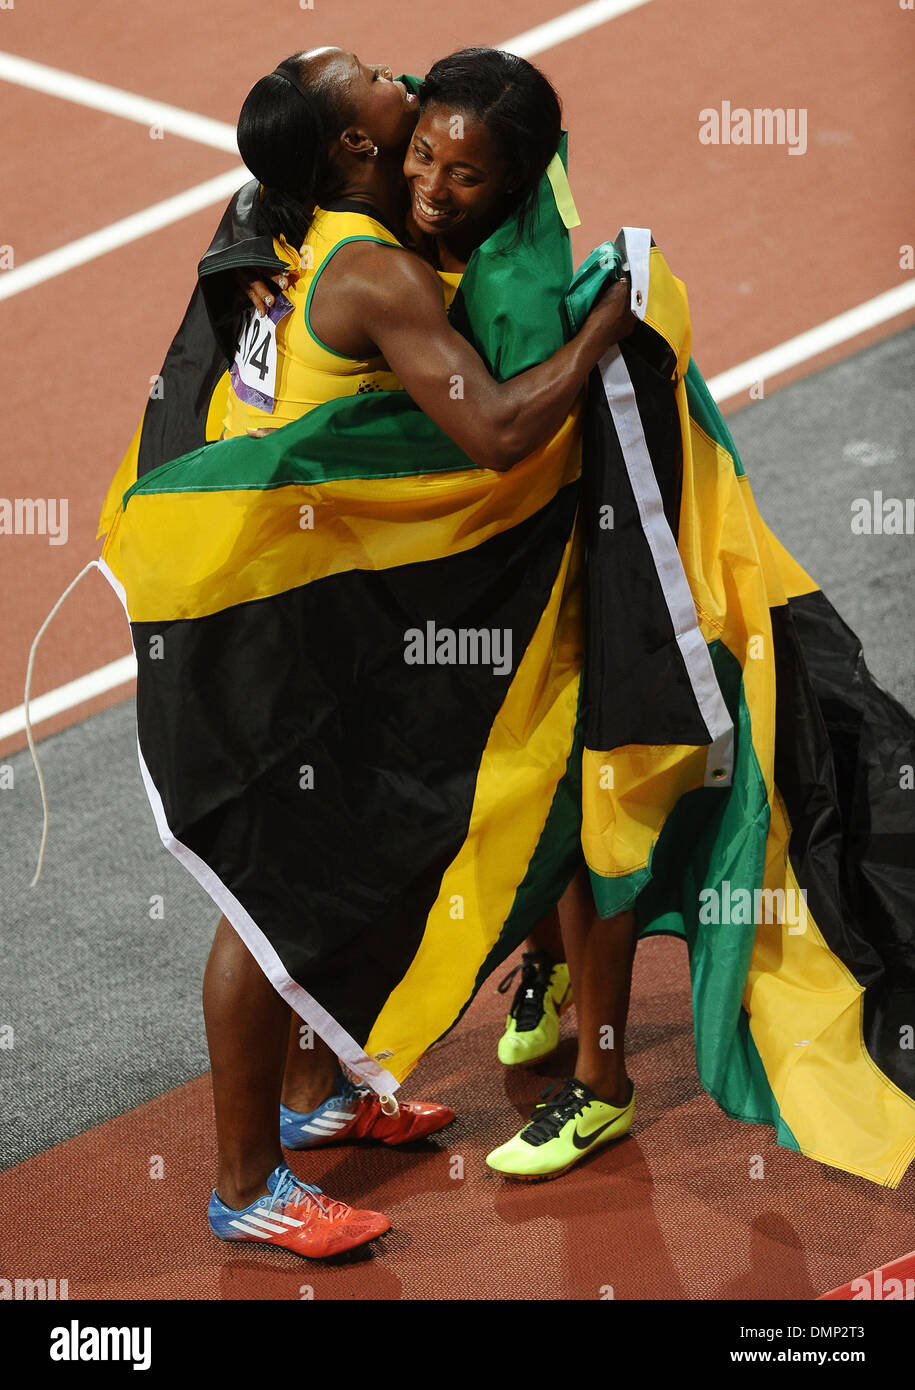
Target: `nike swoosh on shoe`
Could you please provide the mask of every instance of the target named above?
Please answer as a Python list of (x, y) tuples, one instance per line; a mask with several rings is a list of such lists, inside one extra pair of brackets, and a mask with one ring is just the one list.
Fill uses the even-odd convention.
[(576, 1127), (572, 1135), (572, 1141), (573, 1145), (577, 1150), (582, 1151), (586, 1149), (602, 1134), (616, 1122), (620, 1117), (619, 1115), (587, 1136), (580, 1135)]

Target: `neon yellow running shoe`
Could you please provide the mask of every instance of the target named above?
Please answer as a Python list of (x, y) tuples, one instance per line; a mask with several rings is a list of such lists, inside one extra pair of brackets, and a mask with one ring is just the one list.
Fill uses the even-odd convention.
[(532, 1119), (518, 1134), (488, 1155), (485, 1161), (490, 1168), (506, 1177), (529, 1181), (558, 1177), (598, 1148), (625, 1135), (632, 1125), (635, 1102), (634, 1084), (628, 1104), (619, 1108), (599, 1100), (591, 1089), (573, 1077), (565, 1082), (558, 1094), (535, 1107)]
[(514, 996), (504, 1032), (498, 1043), (498, 1058), (506, 1066), (534, 1063), (551, 1054), (558, 1047), (560, 1027), (559, 1020), (561, 1012), (571, 1005), (572, 997), (568, 967), (563, 961), (554, 965), (546, 953), (524, 953), (521, 965), (509, 973), (497, 988), (500, 993), (505, 993), (517, 972), (521, 969), (521, 979)]

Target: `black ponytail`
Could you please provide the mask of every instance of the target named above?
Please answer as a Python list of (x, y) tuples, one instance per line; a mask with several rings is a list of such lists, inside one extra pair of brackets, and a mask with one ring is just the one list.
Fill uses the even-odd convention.
[(486, 126), (511, 174), (514, 190), (506, 199), (505, 216), (517, 213), (519, 236), (529, 229), (541, 177), (557, 151), (562, 131), (560, 98), (543, 73), (528, 61), (502, 50), (478, 47), (458, 51), (436, 62), (422, 82), (419, 95), (421, 108), (433, 102), (455, 112), (473, 116)]
[(256, 83), (245, 100), (239, 118), (237, 132), (239, 150), (244, 163), (263, 186), (258, 212), (261, 230), (277, 238), (281, 235), (298, 250), (304, 242), (316, 202), (327, 193), (333, 180), (328, 153), (329, 142), (352, 120), (352, 109), (335, 102), (325, 83), (307, 80), (307, 61), (295, 55)]

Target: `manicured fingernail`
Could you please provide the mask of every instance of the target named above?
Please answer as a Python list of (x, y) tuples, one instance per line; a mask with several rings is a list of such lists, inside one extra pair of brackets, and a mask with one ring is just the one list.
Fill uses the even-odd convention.
[(265, 303), (270, 307), (273, 303), (273, 297), (268, 295), (269, 296), (265, 296)]

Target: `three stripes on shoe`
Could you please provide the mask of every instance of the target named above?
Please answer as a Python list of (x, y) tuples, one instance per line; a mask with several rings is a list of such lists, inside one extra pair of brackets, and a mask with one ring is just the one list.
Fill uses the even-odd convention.
[(298, 1127), (303, 1133), (309, 1133), (317, 1137), (333, 1137), (336, 1133), (350, 1124), (355, 1117), (357, 1112), (355, 1108), (350, 1110), (322, 1108), (320, 1112), (312, 1115), (308, 1122)]
[(248, 1235), (252, 1235), (268, 1241), (273, 1234), (283, 1233), (286, 1227), (303, 1227), (304, 1222), (276, 1210), (270, 1211), (265, 1207), (258, 1207), (253, 1212), (249, 1211), (235, 1219), (231, 1219), (229, 1224)]

